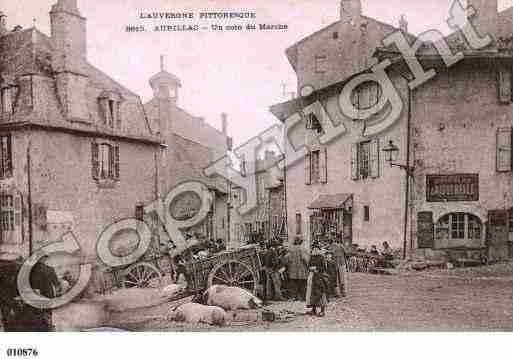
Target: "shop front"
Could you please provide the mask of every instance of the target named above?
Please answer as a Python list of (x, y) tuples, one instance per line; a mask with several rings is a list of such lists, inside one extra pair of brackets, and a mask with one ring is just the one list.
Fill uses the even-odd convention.
[(450, 258), (460, 261), (483, 261), (495, 262), (510, 259), (513, 255), (513, 247), (510, 242), (513, 217), (513, 211), (506, 209), (496, 209), (501, 205), (494, 205), (480, 194), (479, 174), (454, 174), (444, 175), (426, 175), (426, 202), (417, 214), (417, 243), (419, 249), (432, 249), (446, 252)]
[(325, 241), (330, 233), (335, 232), (339, 238), (341, 238), (346, 242), (352, 243), (353, 232), (352, 229), (352, 218), (353, 194), (336, 194), (332, 195), (321, 195), (307, 207), (311, 211), (310, 216), (310, 234), (313, 241)]

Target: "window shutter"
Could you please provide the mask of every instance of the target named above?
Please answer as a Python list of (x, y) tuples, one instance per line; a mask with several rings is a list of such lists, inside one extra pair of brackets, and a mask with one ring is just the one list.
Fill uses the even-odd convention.
[(116, 122), (116, 127), (119, 129), (121, 129), (121, 110), (120, 112), (121, 105), (119, 101), (116, 101), (115, 104)]
[(114, 146), (112, 147), (114, 154), (114, 162), (113, 160), (114, 168), (114, 178), (118, 180), (119, 180), (120, 176), (120, 161), (119, 150), (119, 146)]
[(504, 69), (499, 70), (499, 102), (503, 104), (507, 104), (511, 103), (512, 94), (511, 93), (511, 73), (509, 69), (504, 68)]
[(15, 195), (14, 201), (14, 205), (15, 225), (17, 227), (21, 226), (22, 207), (21, 200), (21, 195)]
[(105, 123), (105, 126), (108, 122), (108, 116), (107, 107), (108, 107), (107, 103), (107, 99), (103, 99), (103, 98), (98, 101), (99, 111), (100, 118), (104, 125)]
[(5, 165), (5, 175), (10, 178), (13, 174), (13, 166), (12, 155), (13, 157), (12, 148), (12, 136), (9, 134), (7, 137), (7, 152), (5, 155), (6, 164)]
[(359, 179), (358, 166), (358, 144), (354, 143), (356, 144), (352, 144), (351, 151), (351, 177), (354, 181)]
[(324, 148), (324, 149), (320, 155), (320, 179), (321, 183), (327, 183), (328, 179), (327, 166), (327, 148)]
[(308, 152), (305, 157), (305, 184), (310, 185), (311, 183), (311, 152)]
[(506, 172), (511, 171), (512, 167), (512, 132), (511, 128), (499, 128), (497, 131), (497, 162), (496, 166), (498, 172)]
[(374, 178), (378, 178), (380, 175), (380, 153), (379, 155), (380, 148), (379, 143), (379, 139), (375, 139), (371, 141), (370, 156), (370, 167), (371, 177)]
[(417, 244), (419, 249), (430, 248), (434, 248), (434, 232), (433, 213), (428, 211), (423, 212), (418, 212), (417, 217), (417, 236), (418, 242)]
[(93, 179), (98, 180), (99, 178), (99, 159), (98, 161), (99, 153), (99, 147), (97, 143), (92, 143), (91, 147), (92, 161), (92, 175)]
[(115, 161), (114, 146), (108, 146), (108, 154), (109, 158), (108, 163), (108, 178), (114, 178), (114, 165)]

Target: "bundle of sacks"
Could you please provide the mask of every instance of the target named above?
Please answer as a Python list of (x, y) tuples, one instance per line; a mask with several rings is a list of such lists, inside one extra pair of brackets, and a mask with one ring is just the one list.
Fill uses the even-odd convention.
[(263, 304), (261, 300), (248, 291), (241, 288), (222, 285), (214, 285), (208, 289), (201, 295), (196, 297), (192, 303), (184, 304), (172, 310), (168, 317), (169, 320), (196, 324), (200, 323), (221, 326), (226, 325), (228, 316), (226, 311), (239, 310), (247, 310), (261, 308)]

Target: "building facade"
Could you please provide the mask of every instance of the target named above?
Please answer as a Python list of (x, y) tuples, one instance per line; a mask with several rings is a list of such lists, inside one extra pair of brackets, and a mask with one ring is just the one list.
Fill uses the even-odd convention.
[[(254, 166), (255, 170), (256, 196), (257, 204), (256, 208), (248, 213), (242, 214), (238, 211), (238, 207), (246, 201), (245, 196), (245, 190), (236, 186), (231, 187), (231, 206), (232, 239), (228, 245), (232, 248), (239, 247), (249, 243), (259, 242), (270, 238), (275, 239), (282, 239), (286, 237), (286, 219), (285, 192), (283, 172), (277, 168), (276, 163), (281, 160), (273, 151), (265, 151), (264, 157), (257, 160)], [(243, 174), (245, 169), (254, 167), (243, 163), (242, 167)]]
[(2, 231), (0, 251), (4, 257), (26, 257), (42, 246), (60, 240), (64, 233), (72, 232), (80, 244), (80, 255), (87, 261), (97, 262), (96, 242), (104, 228), (117, 220), (134, 216), (136, 204), (151, 202), (159, 196), (155, 175), (156, 155), (160, 150), (160, 139), (151, 130), (139, 97), (87, 62), (86, 39), (86, 20), (81, 16), (75, 0), (59, 0), (50, 11), (51, 37), (34, 28), (9, 31), (6, 26), (6, 17), (2, 16), (0, 36), (1, 58), (0, 62), (2, 105), (0, 131), (3, 145), (1, 153), (2, 170), (0, 183), (2, 210)]
[[(394, 247), (406, 249), (407, 253), (428, 256), (438, 252), (448, 254), (460, 249), (464, 256), (474, 255), (474, 250), (485, 249), (490, 260), (501, 260), (510, 256), (512, 191), (511, 158), (511, 129), (513, 122), (508, 114), (511, 110), (511, 51), (508, 45), (513, 30), (510, 9), (498, 13), (496, 1), (468, 1), (479, 13), (474, 23), (480, 33), (493, 35), (494, 42), (486, 48), (478, 51), (468, 48), (460, 32), (444, 38), (453, 52), (462, 51), (465, 57), (449, 69), (429, 42), (420, 47), (416, 55), (426, 71), (431, 68), (437, 71), (437, 76), (412, 91), (409, 86), (412, 76), (402, 54), (395, 46), (386, 48), (379, 42), (393, 31), (400, 31), (409, 39), (406, 22), (403, 18), (399, 30), (361, 15), (360, 0), (341, 1), (341, 20), (302, 40), (287, 50), (287, 55), (298, 76), (298, 87), (310, 85), (315, 89), (312, 95), (272, 107), (272, 112), (286, 124), (299, 111), (303, 121), (287, 134), (295, 148), (307, 143), (309, 150), (305, 158), (287, 169), (287, 202), (289, 234), (301, 234), (311, 242), (333, 228), (347, 240), (364, 247), (379, 245), (386, 240)], [(371, 136), (366, 135), (368, 128), (385, 117), (392, 107), (391, 103), (369, 120), (361, 121), (346, 115), (339, 107), (339, 95), (352, 78), (364, 72), (372, 54), (380, 60), (388, 59), (392, 61), (386, 72), (401, 100), (402, 110), (394, 124)], [(351, 95), (352, 105), (359, 110), (369, 109), (381, 100), (382, 88), (377, 82), (367, 81), (355, 88)], [(345, 127), (345, 132), (335, 140), (323, 144), (319, 141), (328, 120)], [(387, 151), (391, 142), (399, 154), (390, 165)]]
[(228, 121), (226, 113), (221, 114), (221, 131), (206, 123), (204, 119), (190, 114), (178, 105), (180, 89), (182, 85), (179, 78), (165, 70), (164, 57), (161, 56), (161, 71), (150, 79), (150, 85), (153, 90), (153, 97), (144, 107), (154, 132), (159, 133), (166, 147), (161, 154), (159, 167), (160, 177), (159, 185), (163, 194), (167, 194), (175, 187), (184, 181), (193, 180), (201, 181), (207, 185), (213, 197), (212, 208), (205, 221), (195, 228), (189, 229), (211, 240), (222, 240), (226, 242), (229, 236), (228, 223), (228, 187), (226, 182), (220, 178), (212, 178), (205, 176), (203, 170), (212, 163), (226, 155), (231, 148), (231, 139), (228, 135)]

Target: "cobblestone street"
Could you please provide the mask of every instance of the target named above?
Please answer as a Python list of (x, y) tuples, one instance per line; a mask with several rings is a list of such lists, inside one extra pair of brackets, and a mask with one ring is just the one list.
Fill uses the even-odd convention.
[[(141, 330), (169, 330), (232, 331), (237, 330), (259, 331), (263, 330), (284, 331), (360, 331), (377, 330), (382, 331), (409, 330), (431, 331), (476, 330), (513, 330), (513, 266), (509, 264), (487, 267), (448, 271), (434, 271), (388, 276), (361, 274), (350, 274), (351, 286), (348, 298), (341, 300), (330, 301), (326, 318), (297, 315), (293, 321), (268, 323), (260, 322), (236, 322), (224, 328), (185, 325), (169, 322), (161, 318), (169, 308), (169, 304), (152, 309), (151, 319), (137, 322), (137, 317), (131, 316), (133, 323), (126, 328)], [(304, 303), (292, 302), (274, 303), (268, 308), (276, 311), (285, 309), (298, 313), (305, 313)]]

